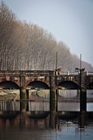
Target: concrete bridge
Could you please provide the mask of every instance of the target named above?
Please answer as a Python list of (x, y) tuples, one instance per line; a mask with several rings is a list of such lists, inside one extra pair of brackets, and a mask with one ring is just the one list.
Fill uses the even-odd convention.
[[(20, 71), (16, 70), (18, 71), (0, 71), (0, 89), (19, 89), (20, 91), (20, 99), (23, 100), (27, 100), (28, 98), (28, 90), (31, 89), (49, 89), (50, 91), (50, 111), (56, 111), (57, 98), (56, 93), (57, 93), (57, 89), (67, 89), (72, 90), (77, 89), (75, 90), (80, 90), (80, 110), (81, 112), (86, 111), (86, 90), (89, 89), (93, 89), (93, 73), (89, 73), (84, 71), (80, 71), (80, 73), (71, 73), (69, 72), (65, 73), (61, 73), (57, 71), (48, 71), (44, 70), (40, 71), (33, 70), (29, 71)], [(21, 104), (21, 110), (25, 108), (25, 106), (23, 102)]]
[(51, 87), (55, 88), (78, 89), (81, 87), (85, 89), (93, 89), (93, 73), (89, 73), (84, 71), (80, 73), (69, 73), (71, 72), (64, 73), (60, 73), (56, 71), (48, 71), (44, 70), (40, 71), (38, 70), (24, 71), (20, 71), (16, 70), (14, 71), (0, 71), (0, 88), (12, 89), (19, 89), (24, 88), (22, 89), (35, 88), (39, 88), (50, 89)]

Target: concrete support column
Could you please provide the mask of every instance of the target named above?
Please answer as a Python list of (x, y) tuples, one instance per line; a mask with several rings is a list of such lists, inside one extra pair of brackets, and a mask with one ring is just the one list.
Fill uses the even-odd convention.
[(81, 88), (80, 93), (80, 112), (83, 113), (81, 112), (86, 112), (86, 90)]
[(55, 128), (55, 121), (56, 115), (57, 101), (56, 91), (55, 84), (55, 74), (52, 74), (50, 77), (50, 126), (51, 128)]
[(85, 71), (84, 73), (81, 69), (80, 74), (80, 110), (81, 114), (82, 112), (86, 112), (86, 76)]
[(86, 100), (87, 102), (86, 97), (86, 73), (82, 70), (84, 69), (80, 69), (80, 115), (79, 120), (80, 118), (79, 122), (80, 120), (80, 126), (81, 128), (85, 126), (86, 118), (87, 120), (86, 106)]
[(26, 93), (26, 89), (22, 88), (20, 90), (20, 110), (21, 112), (25, 112), (27, 108), (27, 99), (26, 101), (27, 98)]
[(50, 76), (50, 111), (55, 112), (56, 112), (57, 102), (56, 90), (55, 85), (55, 76)]
[(26, 102), (27, 98), (26, 91), (24, 84), (25, 86), (25, 78), (26, 77), (22, 76), (20, 78), (20, 111), (25, 112), (27, 107), (27, 100)]
[(26, 89), (22, 87), (20, 89), (20, 100), (24, 100), (27, 99), (26, 93)]
[(25, 77), (24, 76), (20, 76), (20, 100), (25, 99), (26, 95), (26, 89), (24, 88), (25, 84)]
[(87, 117), (86, 106), (86, 90), (82, 88), (81, 87), (80, 94), (80, 115), (79, 119), (80, 123), (80, 128), (84, 128), (86, 124), (85, 125)]

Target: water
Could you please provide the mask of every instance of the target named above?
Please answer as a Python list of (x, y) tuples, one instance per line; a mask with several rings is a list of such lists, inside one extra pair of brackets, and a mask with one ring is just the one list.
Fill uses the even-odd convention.
[[(87, 105), (87, 117), (85, 120), (86, 115), (82, 115), (80, 121), (80, 100), (76, 99), (78, 101), (73, 100), (73, 102), (69, 102), (69, 98), (63, 101), (62, 96), (58, 98), (57, 108), (58, 114), (53, 113), (50, 113), (49, 94), (48, 96), (47, 90), (45, 96), (42, 96), (42, 94), (33, 92), (33, 93), (34, 94), (30, 95), (31, 101), (26, 102), (18, 100), (9, 100), (9, 96), (6, 96), (7, 100), (3, 102), (4, 101), (0, 101), (0, 140), (92, 140), (93, 138), (93, 114), (89, 112), (92, 111), (93, 113), (93, 102), (88, 102)], [(92, 92), (90, 92), (88, 96), (88, 98), (93, 98)], [(60, 96), (64, 94), (60, 92)], [(25, 107), (25, 110), (22, 110), (23, 107)], [(73, 98), (72, 95), (69, 97)], [(68, 111), (69, 112), (64, 112), (64, 111)], [(19, 99), (19, 96), (18, 98), (15, 99)], [(75, 95), (76, 97), (76, 92)], [(35, 95), (37, 94), (38, 96)]]
[(54, 124), (51, 125), (50, 118), (50, 114), (48, 114), (45, 118), (39, 119), (33, 119), (28, 117), (27, 112), (23, 113), (20, 113), (19, 111), (19, 113), (15, 118), (11, 119), (4, 119), (0, 118), (0, 140), (39, 140), (37, 139), (42, 140), (92, 140), (93, 138), (93, 120), (88, 120), (88, 122), (85, 126), (85, 127), (80, 129), (79, 126), (78, 119), (64, 120), (63, 120), (59, 118), (55, 119)]
[[(58, 93), (57, 96), (58, 94), (57, 109), (59, 111), (75, 111), (79, 112), (80, 110), (80, 101), (79, 92), (81, 91), (77, 90), (58, 90), (57, 93)], [(28, 99), (30, 100), (28, 104), (28, 107), (29, 111), (50, 111), (50, 91), (48, 90), (38, 90), (32, 89), (34, 90), (29, 90), (29, 94)], [(2, 90), (4, 91), (0, 91), (0, 96), (1, 94), (0, 99), (1, 100), (0, 103), (0, 111), (7, 111), (7, 110), (9, 111), (14, 110), (19, 111), (20, 109), (20, 94), (19, 90)], [(93, 111), (93, 90), (87, 90), (87, 98), (88, 100), (86, 105), (86, 109), (88, 112)], [(6, 102), (2, 102), (3, 100)]]

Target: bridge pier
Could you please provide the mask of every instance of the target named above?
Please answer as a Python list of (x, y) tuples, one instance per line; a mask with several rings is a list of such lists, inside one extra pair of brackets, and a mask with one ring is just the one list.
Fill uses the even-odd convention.
[(87, 102), (86, 97), (86, 89), (82, 88), (81, 87), (80, 94), (80, 118), (79, 116), (80, 122), (80, 128), (83, 128), (85, 125), (87, 117), (86, 106), (86, 100)]
[(80, 69), (80, 126), (81, 128), (85, 126), (87, 116), (86, 107), (86, 101), (87, 103), (86, 96), (86, 85), (85, 87), (86, 83), (86, 74), (83, 70), (82, 72), (82, 69)]
[(56, 90), (55, 85), (55, 75), (51, 75), (53, 76), (50, 76), (50, 112), (53, 111), (51, 112), (56, 112), (57, 102)]
[(86, 112), (86, 100), (87, 102), (86, 97), (86, 90), (82, 88), (80, 91), (80, 112), (83, 113), (81, 112)]
[(83, 113), (81, 112), (86, 112), (86, 74), (83, 70), (82, 72), (82, 69), (80, 69), (80, 112)]
[(27, 100), (26, 102), (27, 98), (26, 91), (27, 93), (26, 89), (22, 88), (20, 88), (20, 110), (21, 112), (25, 112), (27, 107)]
[(27, 100), (26, 102), (27, 98), (26, 92), (27, 92), (25, 88), (25, 77), (24, 76), (20, 76), (20, 110), (23, 112), (25, 112), (27, 107)]

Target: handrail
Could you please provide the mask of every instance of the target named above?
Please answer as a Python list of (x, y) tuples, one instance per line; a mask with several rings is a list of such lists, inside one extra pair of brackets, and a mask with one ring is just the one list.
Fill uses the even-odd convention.
[(16, 70), (10, 71), (5, 70), (1, 70), (0, 72), (0, 76), (4, 75), (4, 76), (8, 75), (7, 76), (11, 75), (22, 76), (26, 75), (24, 76), (28, 75), (26, 76), (48, 76), (54, 73), (54, 71), (50, 70), (52, 71), (48, 70), (30, 70), (32, 71), (28, 70), (18, 70), (20, 71)]
[[(29, 76), (34, 75), (44, 76), (44, 75), (48, 76), (56, 72), (53, 70), (0, 70), (0, 76), (5, 75), (19, 75), (17, 76), (24, 75), (29, 75), (27, 76), (31, 75)], [(58, 74), (59, 76), (64, 75), (79, 75), (79, 72), (71, 72), (67, 71), (69, 72), (59, 72)], [(93, 72), (86, 72), (87, 75), (93, 75)]]

